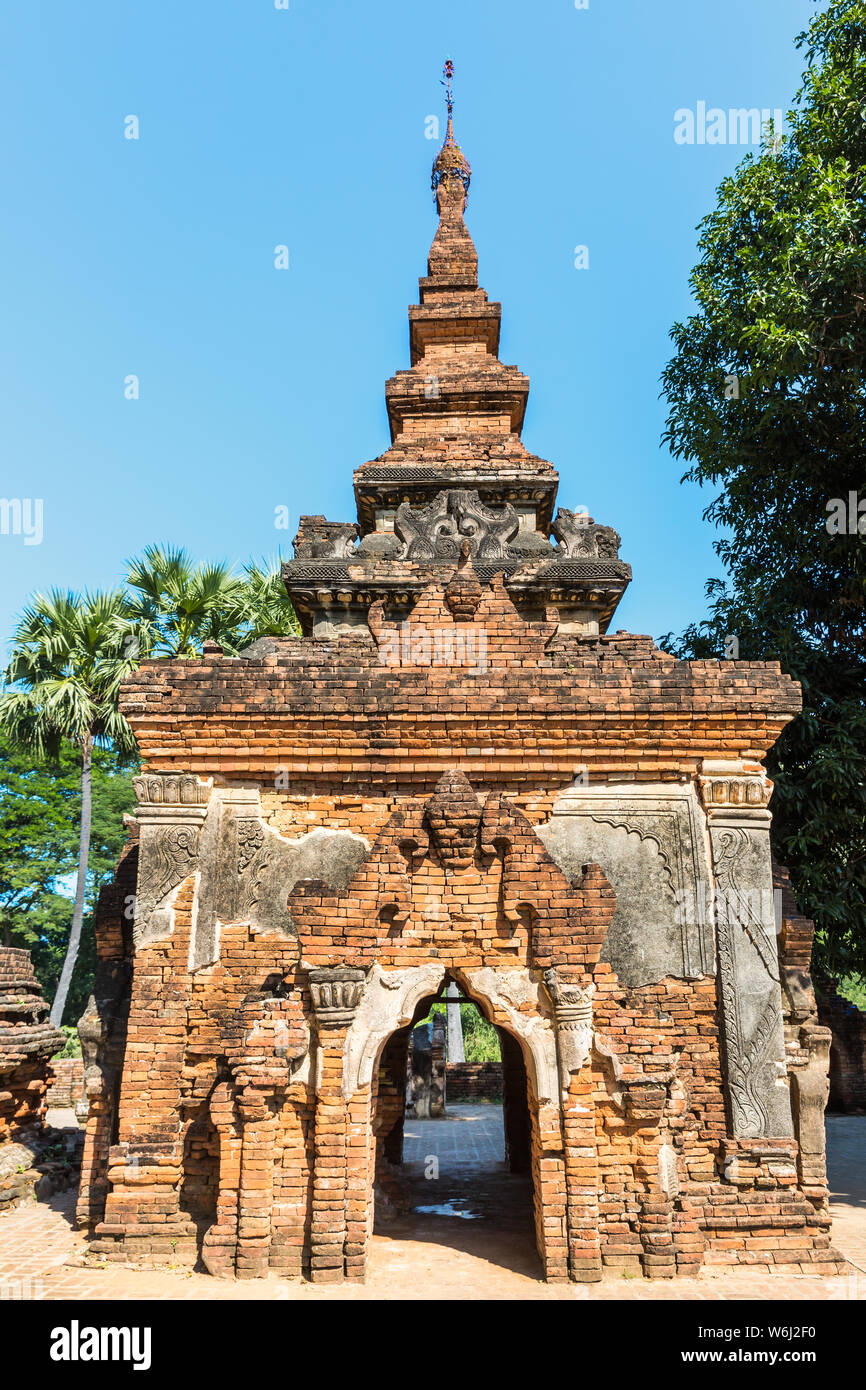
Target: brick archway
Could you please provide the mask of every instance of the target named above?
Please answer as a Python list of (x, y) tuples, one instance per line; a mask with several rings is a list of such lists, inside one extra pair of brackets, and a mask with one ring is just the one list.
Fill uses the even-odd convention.
[(410, 1028), (418, 1007), (438, 993), (447, 976), (455, 979), (464, 994), (491, 1023), (514, 1040), (524, 1063), (527, 1087), (525, 1099), (530, 1129), (530, 1157), (536, 1245), (544, 1277), (550, 1281), (569, 1278), (566, 1238), (566, 1175), (554, 1012), (540, 972), (521, 965), (504, 968), (446, 966), (431, 963), (415, 968), (386, 972), (374, 964), (365, 983), (343, 1049), (342, 1092), (357, 1127), (363, 1123), (367, 1147), (365, 1200), (368, 1214), (363, 1256), (365, 1268), (373, 1229), (374, 1194), (377, 1172), (376, 1116), (379, 1099), (380, 1065), (391, 1041)]

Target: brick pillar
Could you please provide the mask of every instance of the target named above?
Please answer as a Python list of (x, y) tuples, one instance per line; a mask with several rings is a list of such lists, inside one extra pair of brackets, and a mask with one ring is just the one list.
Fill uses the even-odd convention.
[[(369, 1117), (361, 1134), (349, 1132), (358, 1121), (357, 1106), (351, 1108), (343, 1092), (343, 1061), (346, 1036), (361, 997), (366, 971), (340, 965), (311, 971), (309, 979), (319, 1039), (318, 1073), (314, 1135), (314, 1163), (312, 1198), (310, 1278), (314, 1282), (342, 1282), (346, 1275), (347, 1248), (353, 1249), (351, 1269), (354, 1277), (363, 1277), (363, 1259), (358, 1276), (357, 1246), (366, 1247), (366, 1216), (362, 1225), (357, 1207), (357, 1179), (350, 1181), (349, 1148), (365, 1151), (365, 1172), (369, 1165)], [(350, 1193), (353, 1201), (351, 1224), (349, 1220)], [(350, 1138), (361, 1141), (350, 1146)]]
[(203, 1236), (201, 1258), (208, 1270), (213, 1276), (230, 1277), (235, 1273), (238, 1235), (238, 1219), (243, 1141), (238, 1122), (233, 1084), (229, 1081), (217, 1082), (210, 1100), (210, 1114), (219, 1138), (219, 1182), (215, 1222)]
[(351, 1098), (347, 1111), (346, 1197), (345, 1279), (362, 1281), (365, 1276), (370, 1237), (372, 1233), (376, 1147), (373, 1132), (373, 1101), (370, 1087), (364, 1087)]
[[(675, 1171), (676, 1159), (670, 1146), (662, 1144), (658, 1126), (660, 1116), (659, 1103), (663, 1108), (665, 1096), (663, 1088), (640, 1087), (638, 1096), (627, 1093), (627, 1115), (630, 1120), (641, 1122), (647, 1127), (638, 1131), (635, 1139), (636, 1149), (635, 1175), (645, 1189), (640, 1195), (637, 1228), (641, 1243), (644, 1276), (649, 1278), (672, 1277), (676, 1274), (676, 1252), (673, 1227), (674, 1207), (669, 1177), (662, 1181), (662, 1168), (670, 1166), (670, 1153)], [(661, 1099), (654, 1093), (658, 1089)]]
[(277, 1118), (269, 1109), (265, 1096), (252, 1088), (247, 1088), (241, 1095), (239, 1106), (244, 1125), (241, 1154), (238, 1210), (236, 1269), (237, 1278), (265, 1278), (269, 1265), (273, 1192), (274, 1144), (277, 1128)]
[(577, 1282), (594, 1282), (601, 1279), (602, 1271), (599, 1231), (599, 1196), (600, 1176), (595, 1126), (594, 1083), (588, 1063), (592, 1042), (592, 985), (570, 978), (567, 968), (551, 967), (544, 972), (545, 984), (554, 1006), (563, 1126), (567, 1205), (566, 1226), (569, 1276)]

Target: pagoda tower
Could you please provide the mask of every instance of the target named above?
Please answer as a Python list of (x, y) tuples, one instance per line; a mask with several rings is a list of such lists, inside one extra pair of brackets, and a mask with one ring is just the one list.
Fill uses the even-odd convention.
[(381, 599), (390, 616), (407, 616), (425, 584), (454, 567), (461, 541), (468, 538), (474, 566), (482, 583), (503, 572), (509, 593), (527, 618), (540, 619), (551, 605), (558, 609), (560, 633), (592, 637), (604, 632), (631, 576), (630, 567), (618, 558), (620, 538), (611, 527), (596, 525), (591, 517), (562, 508), (554, 515), (559, 473), (551, 463), (529, 452), (521, 437), (530, 382), (517, 366), (503, 364), (498, 357), (501, 309), (478, 284), (477, 253), (464, 219), (471, 177), (470, 164), (454, 136), (450, 63), (446, 63), (447, 125), (445, 140), (433, 163), (432, 184), (439, 220), (428, 258), (427, 275), (419, 279), (419, 302), (409, 307), (410, 369), (398, 371), (387, 383), (385, 393), (392, 444), (383, 454), (359, 467), (353, 474), (358, 523), (329, 522), (323, 516), (301, 516), (293, 561), (284, 567), (284, 579), (306, 635), (329, 637), (365, 628), (370, 604)]
[(304, 516), (284, 578), (306, 635), (264, 637), (233, 655), (209, 642), (200, 658), (148, 659), (124, 683), (119, 703), (142, 752), (133, 830), (114, 883), (103, 888), (96, 912), (97, 978), (82, 1028), (89, 1113), (78, 1216), (98, 1260), (199, 1265), (222, 1278), (306, 1277), (321, 1284), (364, 1279), (377, 1212), (390, 1191), (430, 1190), (401, 1158), (411, 1031), (436, 1001), (462, 998), (478, 1007), (501, 1039), (504, 1146), (534, 1228), (539, 1273), (551, 1281), (694, 1276), (702, 1264), (835, 1273), (822, 1132), (831, 1033), (819, 1025), (808, 969), (812, 929), (784, 889), (776, 925), (766, 753), (801, 706), (799, 687), (774, 662), (680, 661), (646, 636), (604, 631), (630, 577), (613, 530), (554, 505), (558, 474), (520, 439), (529, 382), (498, 358), (500, 310), (477, 285), (476, 253), (464, 220), (470, 168), (454, 136), (449, 85), (448, 133), (432, 169), (439, 221), (410, 325), (411, 365), (386, 385), (392, 446), (356, 471), (357, 522)]

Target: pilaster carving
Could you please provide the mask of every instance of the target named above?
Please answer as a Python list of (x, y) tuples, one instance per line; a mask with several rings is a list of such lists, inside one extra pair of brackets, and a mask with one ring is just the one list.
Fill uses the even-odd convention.
[(341, 1028), (351, 1026), (362, 995), (367, 972), (362, 968), (339, 965), (310, 971), (308, 979), (317, 1023), (319, 1030)]
[(578, 982), (567, 979), (558, 967), (551, 967), (544, 971), (544, 983), (554, 1007), (561, 1090), (567, 1092), (571, 1075), (579, 1072), (589, 1058), (593, 1040), (592, 1002), (595, 986), (591, 983), (584, 987)]
[(789, 1137), (793, 1132), (786, 1068), (782, 1009), (769, 838), (770, 814), (766, 807), (772, 790), (761, 769), (735, 762), (705, 761), (699, 783), (707, 813), (715, 879), (715, 910), (728, 1084), (734, 1138)]
[(136, 815), (140, 828), (139, 866), (133, 930), (135, 948), (170, 934), (173, 927), (173, 912), (169, 900), (176, 889), (197, 868), (200, 834), (212, 788), (212, 779), (202, 780), (191, 773), (150, 773), (132, 779), (139, 804)]

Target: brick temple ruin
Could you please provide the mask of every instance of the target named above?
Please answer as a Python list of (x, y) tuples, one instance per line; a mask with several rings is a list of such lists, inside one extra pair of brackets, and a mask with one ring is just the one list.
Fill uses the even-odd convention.
[(99, 901), (96, 993), (82, 1023), (89, 1116), (79, 1216), (100, 1259), (201, 1264), (215, 1276), (260, 1277), (271, 1271), (325, 1282), (364, 1278), (378, 1186), (399, 1162), (410, 1029), (453, 984), (500, 1030), (509, 1161), (530, 1171), (537, 1247), (546, 1279), (596, 1281), (608, 1269), (665, 1277), (733, 1263), (834, 1272), (822, 1135), (830, 1033), (818, 1025), (809, 973), (811, 933), (781, 878), (774, 898), (768, 781), (761, 761), (800, 706), (799, 688), (774, 663), (675, 660), (647, 638), (608, 628), (631, 576), (614, 529), (555, 505), (558, 472), (521, 441), (529, 380), (498, 357), (500, 309), (478, 285), (476, 252), (464, 219), (471, 170), (453, 135), (449, 101), (448, 134), (432, 168), (438, 222), (418, 300), (409, 310), (411, 364), (386, 384), (391, 447), (354, 473), (357, 523), (303, 517), (284, 577), (305, 636), (261, 640), (234, 658), (209, 645), (200, 660), (144, 661), (121, 701), (142, 750), (137, 816), (116, 880)]

